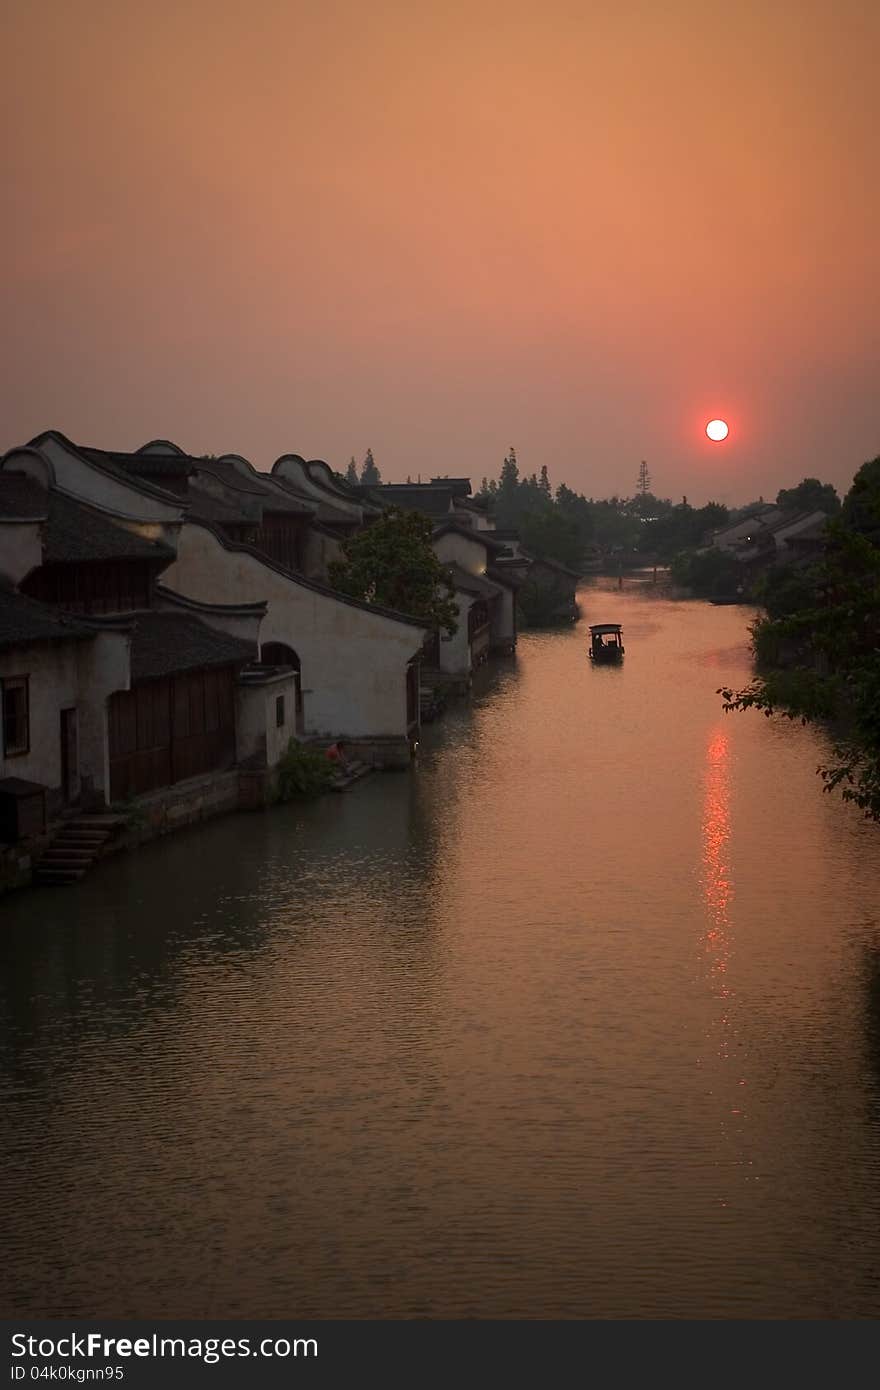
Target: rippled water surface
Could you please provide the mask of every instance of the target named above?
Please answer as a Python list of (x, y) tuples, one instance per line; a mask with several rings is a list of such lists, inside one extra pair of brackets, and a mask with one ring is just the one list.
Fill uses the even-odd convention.
[(715, 688), (748, 679), (747, 610), (668, 601), (630, 580), (621, 594), (600, 582), (583, 593), (585, 621), (622, 621), (628, 650), (622, 668), (590, 668), (582, 629), (521, 638), (518, 657), (484, 675), (475, 698), (428, 731), (414, 773), (372, 777), (341, 798), (226, 819), (105, 863), (78, 887), (17, 894), (0, 904), (0, 1169), (4, 1191), (0, 1307), (7, 1313), (197, 1316), (870, 1317), (880, 1310), (880, 832), (820, 790), (820, 735), (753, 715), (724, 716)]

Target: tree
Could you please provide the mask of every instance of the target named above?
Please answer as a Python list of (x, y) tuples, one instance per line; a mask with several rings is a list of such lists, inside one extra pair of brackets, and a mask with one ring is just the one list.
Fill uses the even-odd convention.
[(515, 493), (519, 482), (519, 472), (515, 450), (512, 446), (504, 460), (501, 470), (498, 490), (500, 495), (505, 498)]
[(381, 476), (378, 468), (375, 463), (371, 449), (368, 448), (364, 460), (360, 477), (360, 481), (362, 485), (373, 486), (379, 485), (381, 481)]
[(555, 507), (536, 512), (531, 512), (522, 517), (519, 528), (520, 537), (524, 546), (538, 557), (555, 560), (571, 569), (580, 570), (584, 548), (576, 523), (563, 515)]
[(840, 510), (840, 500), (833, 485), (821, 483), (817, 478), (804, 478), (802, 482), (793, 488), (780, 490), (777, 495), (776, 505), (785, 510), (802, 511), (822, 510), (831, 516)]
[(341, 592), (422, 619), (452, 635), (457, 629), (458, 607), (454, 599), (454, 585), (450, 576), (433, 551), (431, 543), (432, 522), (419, 512), (390, 507), (373, 524), (343, 542), (343, 559), (331, 562), (329, 567), (331, 583)]
[[(847, 732), (835, 738), (831, 762), (818, 768), (827, 792), (839, 788), (844, 799), (856, 803), (868, 818), (880, 822), (880, 540), (880, 511), (874, 511), (871, 498), (880, 496), (880, 458), (861, 467), (845, 500), (841, 517), (827, 523), (824, 556), (808, 574), (787, 581), (768, 577), (768, 616), (753, 627), (753, 644), (759, 663), (759, 675), (744, 690), (720, 689), (726, 711), (760, 709), (768, 718), (776, 714), (806, 723), (834, 718)], [(879, 522), (877, 531), (870, 529), (873, 516)]]
[[(682, 502), (659, 516), (645, 527), (644, 545), (662, 558), (667, 559), (702, 546), (713, 531), (720, 529), (728, 519), (727, 509), (721, 504), (712, 502), (701, 508), (695, 509)], [(683, 575), (690, 557), (685, 556), (679, 567), (679, 575)], [(679, 577), (677, 582), (691, 584), (687, 578)], [(698, 565), (694, 572), (701, 576), (703, 572)], [(699, 589), (702, 584), (702, 579), (694, 586)]]
[(862, 465), (856, 473), (851, 488), (843, 502), (843, 518), (850, 528), (873, 539), (875, 544), (880, 544), (880, 455)]
[(538, 485), (542, 492), (549, 498), (552, 494), (548, 472), (547, 465), (542, 465), (540, 472), (540, 480)]
[(671, 575), (675, 583), (691, 589), (695, 594), (706, 597), (725, 597), (736, 592), (742, 583), (742, 572), (738, 561), (728, 552), (715, 547), (709, 547), (703, 550), (678, 554), (672, 561), (670, 568)]
[(357, 485), (359, 480), (358, 477), (357, 468), (354, 456), (351, 456), (346, 472), (345, 477), (346, 482), (350, 484)]

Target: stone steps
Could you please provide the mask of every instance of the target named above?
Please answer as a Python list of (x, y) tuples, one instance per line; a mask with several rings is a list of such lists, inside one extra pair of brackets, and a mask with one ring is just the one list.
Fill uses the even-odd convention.
[(337, 773), (330, 785), (331, 790), (339, 792), (347, 790), (355, 781), (359, 780), (374, 770), (372, 765), (356, 760), (351, 760), (344, 771)]
[(52, 845), (39, 861), (44, 865), (56, 865), (56, 863), (69, 863), (73, 862), (90, 864), (95, 857), (95, 851), (88, 849), (68, 848), (68, 845)]
[(81, 880), (93, 866), (107, 842), (126, 822), (124, 816), (97, 815), (78, 817), (68, 821), (62, 826), (36, 867), (34, 876), (38, 883), (59, 885)]

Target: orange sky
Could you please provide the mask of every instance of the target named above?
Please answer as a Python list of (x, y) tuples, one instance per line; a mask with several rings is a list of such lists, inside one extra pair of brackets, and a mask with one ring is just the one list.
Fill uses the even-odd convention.
[[(4, 76), (3, 361), (0, 448), (53, 426), (91, 445), (126, 448), (165, 435), (192, 452), (240, 451), (261, 467), (288, 449), (341, 466), (371, 446), (387, 480), (432, 473), (495, 474), (511, 442), (526, 472), (547, 463), (551, 477), (591, 494), (632, 493), (642, 457), (661, 495), (745, 501), (814, 473), (845, 488), (859, 463), (880, 452), (876, 68), (880, 7), (861, 0), (559, 0), (425, 4), (353, 0), (6, 0)], [(731, 440), (714, 447), (700, 433), (713, 414), (731, 420)]]

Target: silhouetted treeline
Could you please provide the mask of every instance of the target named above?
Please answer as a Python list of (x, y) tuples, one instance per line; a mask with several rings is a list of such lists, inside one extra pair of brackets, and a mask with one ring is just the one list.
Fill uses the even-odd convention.
[(832, 516), (826, 528), (821, 558), (808, 567), (777, 566), (767, 571), (758, 594), (768, 616), (753, 626), (753, 642), (763, 672), (744, 691), (722, 691), (728, 709), (756, 708), (801, 720), (832, 719), (845, 731), (836, 738), (831, 762), (820, 770), (828, 790), (837, 788), (874, 820), (880, 820), (880, 460), (879, 456), (860, 467), (837, 516)]
[(540, 556), (556, 560), (574, 569), (583, 569), (587, 564), (633, 556), (665, 562), (681, 551), (698, 546), (708, 534), (728, 522), (728, 508), (714, 501), (701, 508), (692, 508), (684, 497), (678, 505), (643, 489), (647, 475), (640, 474), (638, 489), (634, 497), (589, 498), (561, 484), (553, 491), (546, 466), (537, 473), (522, 476), (512, 447), (501, 467), (499, 479), (483, 480), (478, 496), (489, 501), (499, 530), (517, 529), (526, 548)]

